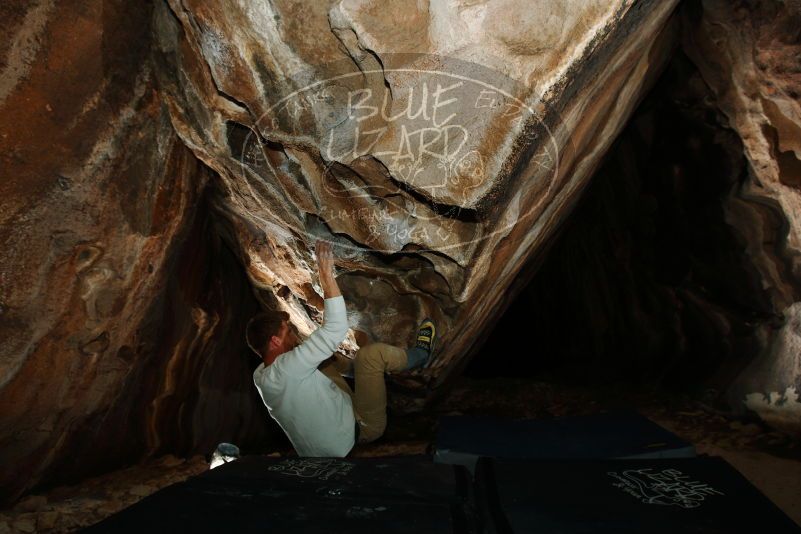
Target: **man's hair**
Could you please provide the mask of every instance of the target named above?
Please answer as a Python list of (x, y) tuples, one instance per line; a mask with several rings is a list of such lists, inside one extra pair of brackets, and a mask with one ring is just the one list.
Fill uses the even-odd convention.
[(251, 350), (261, 359), (269, 341), (272, 336), (278, 334), (283, 321), (288, 320), (290, 316), (285, 312), (261, 312), (250, 319), (246, 328), (246, 341)]

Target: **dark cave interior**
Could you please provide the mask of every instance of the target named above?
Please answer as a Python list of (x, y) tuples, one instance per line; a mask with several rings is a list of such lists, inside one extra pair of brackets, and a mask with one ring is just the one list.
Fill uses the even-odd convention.
[(722, 201), (747, 172), (738, 136), (725, 126), (725, 119), (714, 106), (714, 97), (689, 59), (679, 50), (621, 133), (528, 284), (520, 291), (465, 371), (469, 377), (540, 377), (553, 375), (589, 384), (609, 380), (645, 387), (661, 386), (686, 391), (723, 390), (756, 354), (755, 324), (773, 319), (767, 293), (762, 290), (742, 243), (726, 221)]

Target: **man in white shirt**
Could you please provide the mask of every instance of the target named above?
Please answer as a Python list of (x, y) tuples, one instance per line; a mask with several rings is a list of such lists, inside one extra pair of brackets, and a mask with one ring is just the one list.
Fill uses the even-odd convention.
[(416, 346), (407, 350), (381, 343), (364, 346), (358, 351), (354, 360), (355, 393), (332, 366), (317, 368), (334, 353), (347, 334), (348, 328), (345, 303), (334, 277), (334, 258), (330, 243), (318, 241), (316, 247), (319, 274), (325, 300), (323, 325), (302, 342), (290, 327), (286, 313), (259, 314), (250, 321), (247, 328), (248, 345), (261, 357), (263, 363), (253, 372), (254, 382), (270, 414), (283, 429), (299, 456), (318, 456), (345, 457), (357, 441), (363, 443), (373, 441), (382, 435), (386, 426), (386, 388), (383, 373), (401, 371), (424, 365), (430, 359), (435, 335), (434, 324), (426, 318), (420, 326)]

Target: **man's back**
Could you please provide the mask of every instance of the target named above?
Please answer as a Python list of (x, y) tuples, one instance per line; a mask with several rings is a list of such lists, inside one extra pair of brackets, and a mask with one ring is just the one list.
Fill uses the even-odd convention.
[(332, 354), (344, 339), (348, 330), (344, 299), (340, 296), (325, 300), (324, 324), (298, 347), (277, 357), (271, 365), (260, 365), (254, 372), (254, 382), (271, 415), (283, 428), (299, 456), (325, 456), (344, 457), (354, 445), (355, 418), (350, 397), (317, 369), (318, 365)]

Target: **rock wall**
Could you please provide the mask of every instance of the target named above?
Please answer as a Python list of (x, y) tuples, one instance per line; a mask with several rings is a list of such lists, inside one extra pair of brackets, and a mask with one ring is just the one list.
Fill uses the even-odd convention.
[[(214, 357), (222, 347), (229, 356), (241, 348), (241, 326), (231, 321), (230, 305), (251, 312), (257, 307), (248, 284), (229, 264), (230, 277), (220, 277), (218, 266), (226, 261), (224, 252), (216, 253), (208, 216), (195, 216), (212, 172), (201, 164), (176, 135), (156, 87), (150, 61), (150, 5), (99, 0), (87, 2), (5, 2), (0, 10), (3, 29), (0, 87), (0, 242), (4, 251), (0, 265), (0, 499), (9, 499), (42, 481), (67, 481), (165, 450), (209, 450), (216, 441), (250, 435), (263, 438), (268, 429), (249, 388), (248, 360), (244, 356), (228, 362)], [(238, 418), (227, 417), (226, 410), (237, 410)]]
[(437, 320), (442, 334), (437, 362), (430, 368), (394, 380), (425, 395), (463, 365), (471, 349), (506, 306), (520, 268), (539, 251), (572, 206), (599, 161), (672, 50), (676, 31), (669, 17), (676, 2), (541, 1), (534, 6), (513, 2), (401, 2), (388, 5), (370, 1), (253, 3), (245, 0), (220, 3), (173, 0), (157, 5), (154, 28), (157, 41), (156, 70), (177, 133), (202, 161), (219, 173), (224, 191), (213, 203), (228, 220), (233, 241), (254, 285), (277, 298), (268, 305), (288, 311), (302, 334), (311, 330), (322, 308), (311, 251), (318, 236), (337, 242), (339, 278), (348, 303), (353, 334), (345, 350), (371, 339), (404, 345), (410, 341), (415, 324), (426, 315)]
[(729, 126), (740, 135), (748, 162), (747, 175), (741, 186), (733, 190), (726, 205), (728, 222), (737, 230), (762, 279), (762, 285), (769, 293), (772, 307), (780, 319), (760, 325), (761, 352), (730, 392), (731, 403), (741, 408), (743, 403), (773, 425), (801, 431), (801, 265), (801, 102), (801, 71), (798, 60), (801, 53), (801, 4), (796, 1), (733, 2), (706, 0), (695, 9), (686, 11), (684, 47), (715, 94), (715, 104), (728, 118)]

